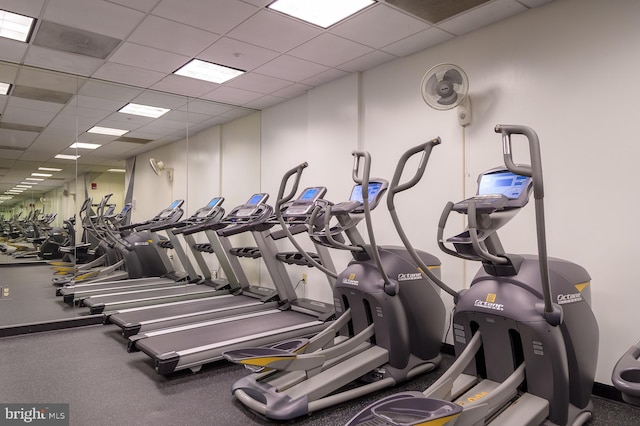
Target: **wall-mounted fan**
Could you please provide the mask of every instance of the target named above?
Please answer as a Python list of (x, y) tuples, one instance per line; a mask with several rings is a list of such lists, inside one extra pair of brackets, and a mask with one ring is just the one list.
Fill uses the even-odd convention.
[(421, 84), (421, 91), (424, 101), (431, 107), (437, 110), (448, 110), (458, 107), (457, 115), (460, 126), (467, 126), (471, 121), (471, 115), (470, 102), (468, 94), (468, 79), (466, 73), (458, 66), (451, 64), (439, 64), (428, 70), (423, 77)]
[(150, 158), (149, 162), (151, 167), (156, 175), (160, 176), (165, 169), (167, 171), (168, 179), (171, 183), (173, 180), (173, 169), (171, 168), (166, 168), (165, 162), (157, 160), (154, 158)]

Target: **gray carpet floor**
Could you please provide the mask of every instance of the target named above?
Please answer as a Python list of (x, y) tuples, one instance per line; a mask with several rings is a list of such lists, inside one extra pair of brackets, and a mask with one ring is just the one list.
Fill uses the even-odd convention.
[[(0, 338), (0, 403), (69, 403), (70, 423), (77, 426), (146, 425), (213, 425), (238, 426), (275, 424), (250, 411), (232, 397), (230, 391), (233, 382), (248, 374), (244, 368), (225, 362), (219, 362), (205, 366), (198, 374), (182, 371), (165, 378), (157, 374), (150, 359), (144, 353), (126, 353), (126, 340), (121, 337), (118, 327), (97, 325), (87, 327), (11, 337)], [(404, 390), (423, 390), (450, 366), (451, 357), (445, 355), (440, 369), (400, 386), (327, 409), (285, 424), (310, 425), (342, 425), (363, 407), (386, 395)], [(640, 425), (640, 409), (594, 396), (595, 412), (590, 425)], [(40, 301), (44, 305), (57, 303), (50, 295), (54, 291), (49, 282), (40, 280), (48, 271), (39, 267), (12, 273), (11, 282), (12, 287), (31, 283), (36, 290), (42, 286), (45, 299)], [(24, 308), (23, 318), (29, 318), (28, 313), (32, 309), (32, 318), (40, 316), (38, 303), (33, 306)], [(14, 268), (2, 268), (4, 283), (8, 272)], [(57, 306), (46, 314), (60, 313), (61, 307)], [(6, 301), (0, 304), (0, 311), (7, 306)]]

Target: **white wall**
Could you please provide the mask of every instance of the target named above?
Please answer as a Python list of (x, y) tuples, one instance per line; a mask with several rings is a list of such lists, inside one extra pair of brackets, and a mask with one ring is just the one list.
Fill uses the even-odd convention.
[[(435, 240), (437, 221), (446, 201), (457, 201), (475, 191), (475, 179), (481, 171), (502, 163), (500, 137), (492, 131), (497, 123), (530, 125), (537, 131), (541, 139), (546, 191), (548, 247), (550, 255), (569, 259), (586, 267), (592, 276), (593, 305), (600, 327), (600, 351), (596, 381), (609, 384), (611, 371), (619, 356), (638, 338), (633, 326), (640, 318), (636, 305), (640, 297), (637, 271), (631, 267), (636, 255), (633, 212), (640, 208), (638, 198), (631, 196), (629, 186), (635, 182), (634, 167), (640, 152), (634, 129), (636, 75), (640, 65), (634, 42), (640, 39), (640, 3), (632, 0), (559, 0), (411, 56), (384, 65), (358, 76), (353, 75), (316, 89), (303, 96), (262, 111), (262, 188), (274, 192), (284, 171), (305, 160), (311, 164), (301, 185), (324, 185), (329, 188), (328, 199), (340, 200), (350, 186), (351, 152), (360, 143), (373, 155), (373, 175), (390, 178), (396, 161), (405, 149), (439, 135), (444, 143), (435, 149), (425, 179), (410, 193), (399, 195), (398, 208), (416, 246), (437, 254), (443, 261), (443, 278), (455, 288), (462, 288), (478, 267), (471, 263), (466, 274), (462, 262), (440, 253)], [(422, 100), (418, 86), (425, 71), (442, 61), (460, 65), (469, 75), (473, 122), (463, 134), (452, 111), (432, 111)], [(532, 207), (515, 218), (500, 234), (506, 249), (513, 252), (536, 252)], [(389, 220), (379, 210), (375, 218), (380, 242), (399, 242)], [(450, 222), (450, 235), (462, 228), (462, 223)], [(519, 146), (515, 153), (522, 163), (528, 160)], [(626, 214), (612, 210), (624, 201)]]

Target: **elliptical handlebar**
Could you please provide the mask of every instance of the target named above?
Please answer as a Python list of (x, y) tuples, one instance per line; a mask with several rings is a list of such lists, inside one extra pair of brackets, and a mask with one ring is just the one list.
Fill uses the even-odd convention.
[[(423, 177), (433, 147), (441, 143), (441, 137), (436, 137), (436, 138), (410, 149), (403, 154), (399, 160), (391, 183), (388, 191), (387, 200), (387, 205), (389, 210), (395, 210), (395, 206), (394, 203), (396, 194), (411, 188), (417, 184)], [(406, 166), (406, 162), (412, 157), (422, 151), (422, 156), (415, 175), (409, 180), (402, 184), (399, 183), (403, 172)]]
[[(406, 249), (416, 263), (420, 272), (444, 291), (451, 295), (457, 303), (459, 293), (452, 289), (436, 276), (429, 268), (420, 257), (411, 243), (401, 224), (395, 208), (395, 195), (400, 192), (404, 191), (413, 187), (422, 179), (433, 148), (441, 143), (441, 138), (437, 137), (427, 142), (419, 145), (408, 150), (402, 155), (397, 164), (394, 174), (387, 196), (387, 206), (393, 221), (395, 227)], [(413, 177), (404, 183), (400, 184), (400, 180), (405, 169), (408, 160), (419, 153), (423, 153), (422, 154), (417, 170)], [(440, 225), (444, 228), (448, 212), (440, 218)], [(440, 246), (447, 252), (452, 252), (445, 247)], [(452, 203), (450, 203), (449, 210), (451, 209)]]
[(467, 217), (468, 217), (468, 228), (469, 234), (474, 250), (478, 256), (494, 264), (504, 264), (509, 263), (507, 259), (503, 257), (493, 255), (480, 245), (477, 228), (478, 229), (476, 211), (476, 203), (474, 199), (469, 200)]
[[(544, 307), (541, 313), (548, 323), (553, 326), (561, 324), (563, 320), (562, 306), (552, 303), (549, 274), (544, 211), (544, 191), (541, 156), (539, 140), (535, 131), (527, 126), (513, 125), (500, 125), (495, 126), (495, 132), (502, 134), (503, 154), (505, 164), (510, 171), (532, 178), (535, 204), (538, 251), (544, 303)], [(518, 165), (513, 162), (511, 146), (511, 134), (524, 135), (528, 140), (531, 166)]]
[[(371, 212), (369, 202), (369, 185), (371, 162), (371, 158), (368, 152), (359, 150), (355, 150), (351, 153), (354, 157), (354, 164), (352, 176), (355, 183), (362, 185), (362, 196), (365, 220), (369, 238), (369, 242), (374, 260), (383, 280), (383, 291), (390, 296), (394, 296), (398, 294), (399, 290), (399, 286), (397, 281), (391, 281), (384, 270), (377, 245), (375, 239), (371, 217)], [(362, 170), (362, 178), (359, 177), (360, 171), (361, 159), (364, 159), (364, 164)]]
[[(307, 162), (304, 162), (291, 169), (285, 173), (282, 179), (277, 198), (275, 207), (276, 215), (277, 215), (283, 205), (293, 199), (298, 189), (299, 184), (302, 173), (305, 168), (309, 166)], [(285, 196), (284, 193), (290, 178), (295, 175), (295, 179), (290, 192)]]

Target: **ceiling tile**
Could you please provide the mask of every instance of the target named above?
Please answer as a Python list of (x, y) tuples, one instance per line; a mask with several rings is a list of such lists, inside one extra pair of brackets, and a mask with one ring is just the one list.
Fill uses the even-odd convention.
[(25, 108), (11, 107), (6, 109), (3, 115), (3, 122), (44, 127), (56, 116), (56, 112), (52, 112)]
[(18, 63), (21, 63), (24, 56), (27, 50), (28, 46), (27, 44), (14, 40), (2, 38), (0, 38), (0, 60)]
[(64, 106), (63, 104), (30, 99), (20, 98), (11, 95), (11, 99), (8, 103), (8, 109), (16, 108), (33, 110), (52, 114), (56, 114), (61, 111)]
[(84, 84), (85, 79), (76, 77), (72, 75), (53, 72), (41, 69), (27, 68), (22, 68), (15, 83), (25, 86), (70, 93), (72, 94), (77, 92), (78, 88)]
[(103, 1), (89, 0), (55, 0), (55, 2), (49, 2), (45, 12), (43, 18), (47, 20), (117, 38), (122, 40), (128, 36), (140, 22), (144, 18), (144, 14), (138, 11), (115, 4)]
[(342, 64), (337, 68), (350, 72), (364, 71), (397, 58), (397, 56), (377, 50), (370, 53), (360, 57)]
[(386, 46), (380, 50), (401, 57), (418, 52), (446, 41), (454, 37), (453, 35), (435, 27), (432, 27), (425, 30)]
[(167, 73), (173, 72), (189, 61), (190, 57), (132, 43), (124, 42), (114, 53), (109, 60), (110, 62)]
[(383, 4), (378, 4), (335, 26), (331, 31), (333, 33), (371, 47), (376, 48), (380, 48), (429, 28), (430, 25), (422, 21)]
[(199, 54), (197, 58), (207, 61), (247, 71), (249, 71), (265, 63), (279, 55), (278, 52), (226, 37), (223, 37)]
[(301, 44), (322, 33), (320, 29), (281, 15), (275, 12), (263, 9), (229, 32), (228, 36), (232, 38), (280, 52), (285, 52)]
[(14, 83), (19, 70), (18, 65), (14, 64), (0, 63), (0, 81), (6, 83)]
[(438, 27), (453, 34), (458, 35), (465, 34), (481, 27), (486, 26), (527, 10), (527, 8), (514, 0), (496, 0), (480, 7), (476, 8), (445, 21), (438, 24)]
[(337, 69), (329, 69), (323, 72), (322, 72), (302, 81), (302, 83), (307, 84), (314, 86), (319, 86), (324, 84), (328, 82), (348, 75), (348, 73), (344, 71)]
[(266, 94), (279, 90), (291, 85), (293, 82), (256, 73), (249, 73), (237, 77), (225, 84), (225, 86), (246, 89), (257, 93)]
[(250, 102), (246, 104), (247, 106), (261, 110), (280, 103), (287, 100), (287, 98), (273, 96), (271, 95), (267, 95), (254, 101)]
[(199, 99), (189, 100), (188, 104), (178, 110), (193, 112), (203, 114), (212, 115), (216, 115), (221, 114), (233, 108), (232, 106)]
[(138, 10), (144, 12), (149, 12), (158, 4), (160, 0), (104, 0), (110, 3), (113, 3)]
[(81, 104), (77, 107), (73, 102), (67, 106), (63, 109), (62, 114), (76, 115), (83, 117), (97, 120), (101, 120), (105, 118), (112, 113), (111, 111), (84, 106)]
[(286, 55), (283, 55), (254, 70), (258, 73), (275, 77), (296, 82), (301, 81), (328, 69), (328, 67)]
[(187, 102), (187, 97), (154, 91), (145, 91), (131, 101), (131, 102), (147, 105), (172, 109), (176, 109), (184, 106)]
[(92, 76), (96, 78), (122, 83), (145, 88), (149, 87), (161, 80), (166, 74), (149, 70), (139, 68), (110, 62), (107, 62), (98, 69)]
[(16, 131), (4, 129), (0, 128), (0, 141), (2, 141), (1, 145), (16, 147), (28, 147), (35, 139), (38, 135), (38, 133), (32, 132)]
[(206, 0), (189, 0), (187, 8), (183, 0), (164, 0), (153, 10), (152, 14), (176, 21), (219, 34), (224, 34), (256, 12), (258, 8), (249, 4), (235, 0), (218, 0), (214, 1)]
[(208, 92), (209, 92), (219, 86), (219, 84), (173, 74), (170, 74), (151, 87), (151, 89), (158, 90), (170, 93), (174, 93), (191, 97), (199, 97)]
[(125, 102), (112, 100), (87, 96), (79, 95), (68, 105), (73, 106), (78, 105), (81, 109), (85, 108), (101, 110), (107, 112), (111, 113), (115, 110), (122, 108), (127, 103)]
[(23, 151), (19, 150), (1, 149), (0, 150), (0, 156), (7, 159), (18, 159), (23, 155)]
[(136, 29), (126, 41), (179, 54), (195, 56), (210, 45), (219, 38), (219, 35), (160, 17), (154, 16), (148, 16)]
[(167, 118), (166, 119), (178, 122), (182, 122), (189, 126), (193, 124), (197, 124), (209, 119), (211, 116), (207, 114), (203, 114), (197, 113), (190, 111), (189, 112), (182, 110), (173, 110), (162, 116)]
[(312, 86), (299, 83), (297, 83), (275, 92), (270, 95), (284, 98), (291, 99), (301, 95), (305, 93), (309, 90), (313, 88)]
[(218, 102), (222, 102), (237, 105), (241, 105), (259, 98), (263, 96), (263, 94), (226, 86), (223, 86), (210, 92), (203, 96), (203, 98)]
[(59, 51), (32, 45), (28, 50), (24, 63), (30, 65), (51, 70), (55, 70), (82, 76), (88, 76), (92, 74), (102, 65), (104, 61), (99, 59)]
[(124, 102), (128, 102), (140, 94), (145, 89), (107, 82), (95, 80), (88, 80), (77, 93), (84, 96)]
[(296, 57), (332, 67), (364, 55), (373, 51), (373, 49), (363, 45), (329, 33), (325, 33), (291, 50), (286, 54)]
[(45, 0), (31, 0), (27, 1), (23, 0), (3, 0), (0, 4), (0, 9), (6, 10), (32, 17), (37, 18), (40, 16)]

